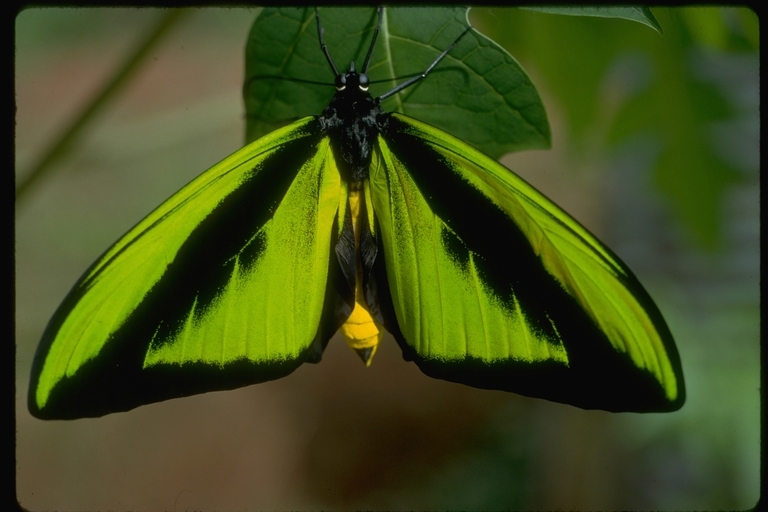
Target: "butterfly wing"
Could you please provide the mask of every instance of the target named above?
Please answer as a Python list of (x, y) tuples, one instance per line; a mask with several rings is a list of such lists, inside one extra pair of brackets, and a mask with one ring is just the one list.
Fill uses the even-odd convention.
[(326, 340), (316, 341), (321, 331), (336, 331), (337, 324), (320, 330), (337, 213), (342, 195), (340, 179), (327, 143), (314, 118), (306, 118), (248, 145), (198, 177), (145, 218), (114, 245), (80, 278), (48, 325), (34, 361), (29, 398), (30, 411), (40, 418), (73, 418), (126, 410), (146, 403), (213, 390), (232, 388), (282, 377), (313, 355), (318, 357)]
[(588, 408), (640, 411), (676, 410), (685, 401), (681, 365), (671, 334), (654, 303), (628, 268), (577, 222), (512, 172), (464, 143), (435, 128), (402, 115), (392, 113), (379, 138), (380, 152), (371, 172), (371, 194), (381, 255), (374, 269), (385, 327), (397, 337), (406, 359), (412, 359), (427, 375), (482, 388), (500, 389)]

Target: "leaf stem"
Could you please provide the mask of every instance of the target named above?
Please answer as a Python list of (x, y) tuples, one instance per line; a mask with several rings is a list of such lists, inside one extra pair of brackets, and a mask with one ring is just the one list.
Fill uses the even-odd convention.
[(140, 41), (111, 78), (102, 89), (63, 132), (33, 168), (20, 181), (16, 188), (16, 200), (17, 208), (22, 197), (27, 196), (35, 183), (39, 182), (42, 177), (55, 168), (54, 164), (64, 156), (94, 116), (129, 80), (149, 53), (181, 17), (185, 10), (181, 9), (168, 9), (155, 27), (144, 40)]

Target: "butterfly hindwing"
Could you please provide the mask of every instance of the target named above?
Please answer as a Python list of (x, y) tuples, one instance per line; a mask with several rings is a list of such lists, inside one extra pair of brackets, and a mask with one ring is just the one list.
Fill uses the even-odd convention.
[(228, 389), (285, 376), (308, 358), (321, 322), (339, 205), (345, 198), (328, 142), (313, 118), (307, 118), (244, 147), (190, 183), (134, 227), (84, 274), (49, 323), (34, 362), (29, 409), (39, 417), (69, 417), (98, 416), (151, 402), (217, 389)]
[(395, 334), (405, 353), (428, 375), (484, 388), (501, 389), (590, 408), (614, 410), (670, 410), (678, 408), (684, 399), (681, 368), (670, 332), (653, 302), (625, 265), (578, 223), (509, 170), (464, 143), (435, 128), (402, 115), (392, 113), (380, 137), (380, 160), (371, 169), (371, 193), (380, 239), (382, 256), (376, 280), (380, 289), (387, 285), (392, 305), (384, 326)]

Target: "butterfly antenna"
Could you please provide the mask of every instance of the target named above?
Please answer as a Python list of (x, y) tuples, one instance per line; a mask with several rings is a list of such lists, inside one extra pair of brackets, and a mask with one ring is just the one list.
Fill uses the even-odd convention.
[(383, 12), (383, 7), (379, 6), (377, 9), (378, 16), (378, 20), (369, 49), (368, 50), (361, 73), (366, 75), (370, 61), (380, 30), (382, 24)]
[(454, 40), (452, 44), (443, 51), (431, 64), (425, 71), (418, 75), (397, 86), (391, 90), (378, 97), (379, 102), (380, 101), (399, 92), (417, 82), (425, 78), (430, 72), (456, 45), (473, 27), (469, 26)]
[(335, 76), (341, 76), (335, 65), (330, 55), (327, 47), (324, 41), (324, 30), (321, 23), (318, 7), (315, 7), (316, 19), (317, 23), (318, 35), (320, 46), (327, 60), (334, 72)]

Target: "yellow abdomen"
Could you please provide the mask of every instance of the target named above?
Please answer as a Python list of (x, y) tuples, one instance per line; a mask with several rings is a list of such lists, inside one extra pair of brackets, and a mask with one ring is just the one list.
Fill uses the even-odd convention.
[(355, 305), (352, 313), (345, 323), (341, 326), (340, 331), (344, 335), (346, 343), (362, 358), (366, 366), (370, 366), (378, 345), (384, 334), (384, 329), (373, 318), (368, 311), (363, 298), (362, 281), (362, 264), (359, 247), (360, 241), (360, 229), (361, 195), (359, 190), (349, 190), (349, 204), (355, 239), (356, 273)]

